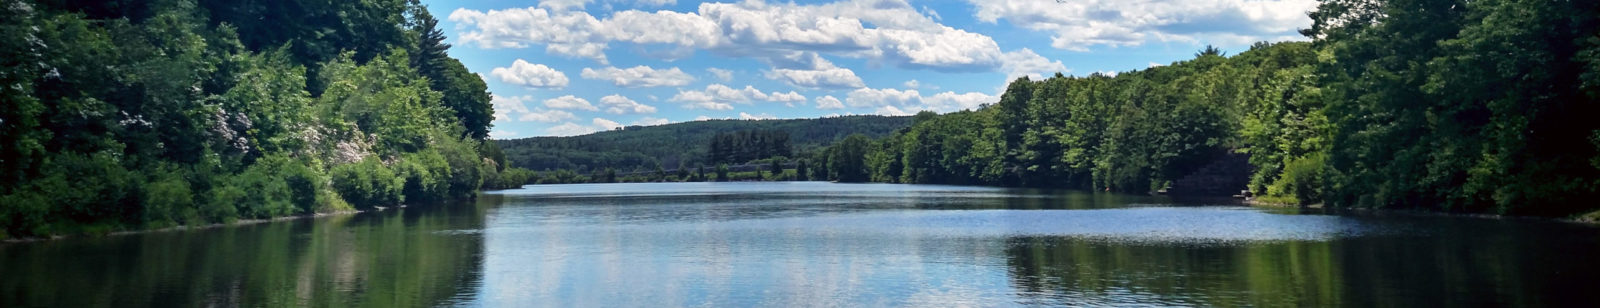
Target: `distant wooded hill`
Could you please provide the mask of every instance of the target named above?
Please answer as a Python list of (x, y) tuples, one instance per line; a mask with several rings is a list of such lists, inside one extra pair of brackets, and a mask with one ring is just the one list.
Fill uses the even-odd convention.
[(862, 115), (809, 119), (763, 120), (718, 120), (698, 121), (646, 127), (630, 126), (623, 129), (573, 137), (538, 137), (496, 141), (503, 150), (507, 160), (514, 166), (536, 170), (569, 170), (585, 173), (598, 168), (613, 168), (620, 171), (652, 170), (658, 166), (668, 169), (676, 169), (680, 164), (691, 168), (699, 164), (711, 165), (708, 153), (713, 137), (719, 133), (762, 131), (786, 132), (794, 154), (800, 156), (826, 146), (851, 134), (859, 133), (874, 137), (882, 137), (895, 130), (910, 126), (911, 116), (892, 117), (888, 116)]

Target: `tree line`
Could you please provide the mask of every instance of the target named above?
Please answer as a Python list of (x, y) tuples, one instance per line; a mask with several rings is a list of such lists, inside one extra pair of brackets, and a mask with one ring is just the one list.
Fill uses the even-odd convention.
[[(622, 129), (568, 137), (538, 137), (492, 141), (503, 148), (510, 165), (533, 170), (552, 172), (566, 170), (580, 174), (592, 174), (596, 171), (611, 168), (623, 173), (649, 171), (658, 168), (670, 169), (691, 168), (697, 165), (742, 164), (751, 160), (771, 156), (752, 151), (748, 154), (724, 152), (720, 161), (712, 155), (711, 147), (714, 137), (735, 132), (758, 131), (781, 132), (787, 135), (790, 153), (807, 153), (816, 151), (852, 133), (860, 133), (870, 136), (882, 136), (908, 125), (911, 117), (894, 117), (869, 115), (805, 119), (759, 120), (704, 120), (653, 126), (630, 126)], [(725, 150), (735, 152), (746, 151), (743, 145), (735, 145)], [(769, 154), (783, 150), (768, 149)], [(791, 154), (776, 153), (783, 156), (796, 156)]]
[(478, 189), (520, 185), (532, 175), (525, 170), (508, 169), (494, 144), (484, 142), (493, 114), (484, 82), (449, 55), (436, 20), (417, 1), (248, 1), (192, 0), (116, 1), (0, 0), (0, 99), (0, 236), (39, 236), (216, 223), (472, 197)]
[(710, 140), (707, 160), (711, 163), (738, 163), (777, 156), (787, 157), (794, 155), (788, 132), (777, 130), (747, 130), (727, 133), (717, 133)]
[(1259, 43), (1232, 57), (1213, 47), (1200, 51), (1193, 59), (1137, 71), (1079, 77), (1058, 75), (1040, 81), (1022, 77), (1010, 83), (998, 102), (972, 110), (941, 115), (918, 113), (911, 126), (879, 139), (853, 136), (814, 156), (829, 179), (850, 182), (936, 183), (1078, 188), (1142, 193), (1156, 190), (1229, 151), (1249, 154), (1254, 170), (1248, 189), (1269, 201), (1348, 208), (1390, 208), (1544, 216), (1594, 215), (1600, 191), (1600, 122), (1591, 120), (1600, 110), (1600, 3), (1585, 1), (1328, 0), (1309, 13), (1315, 24), (1302, 32), (1311, 42)]

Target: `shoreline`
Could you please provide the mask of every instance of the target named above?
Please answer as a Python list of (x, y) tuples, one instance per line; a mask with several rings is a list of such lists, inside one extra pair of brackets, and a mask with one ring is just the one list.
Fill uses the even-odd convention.
[(56, 235), (48, 237), (35, 237), (9, 238), (0, 240), (0, 244), (27, 243), (51, 241), (76, 238), (92, 238), (122, 236), (153, 233), (214, 229), (219, 228), (276, 222), (327, 217), (351, 215), (374, 212), (381, 212), (396, 208), (406, 208), (405, 204), (391, 207), (378, 207), (368, 210), (351, 210), (283, 216), (279, 217), (258, 219), (242, 219), (227, 223), (216, 223), (192, 226), (184, 225), (151, 229), (124, 230), (95, 235), (91, 234)]
[(1251, 199), (1241, 201), (1242, 204), (1252, 207), (1282, 209), (1312, 209), (1334, 214), (1387, 215), (1395, 215), (1429, 217), (1455, 217), (1485, 219), (1539, 221), (1565, 223), (1592, 226), (1600, 226), (1599, 211), (1567, 218), (1555, 217), (1527, 216), (1475, 213), (1459, 213), (1432, 211), (1405, 209), (1346, 208), (1327, 208), (1324, 203), (1318, 203), (1305, 206), (1301, 206), (1290, 204), (1266, 202)]
[[(1283, 203), (1267, 202), (1250, 198), (1236, 201), (1241, 205), (1258, 208), (1313, 210), (1317, 210), (1332, 214), (1393, 215), (1432, 217), (1456, 217), (1486, 219), (1539, 221), (1565, 223), (1592, 226), (1600, 226), (1600, 210), (1567, 218), (1470, 213), (1458, 213), (1401, 209), (1345, 208), (1328, 208), (1322, 202), (1304, 206)], [(256, 224), (359, 214), (373, 212), (382, 212), (391, 209), (408, 207), (405, 204), (391, 207), (377, 207), (367, 210), (352, 210), (296, 215), (259, 219), (243, 219), (228, 223), (217, 223), (193, 226), (178, 226), (150, 229), (124, 230), (95, 235), (87, 234), (61, 235), (42, 237), (9, 238), (0, 240), (0, 244), (26, 243), (78, 238), (109, 237), (153, 233), (212, 229)], [(523, 186), (536, 185), (561, 185), (559, 184), (527, 184)], [(787, 181), (747, 181), (751, 182), (789, 182)], [(585, 184), (614, 184), (612, 183), (581, 183)], [(665, 183), (690, 183), (688, 182), (661, 182)], [(731, 181), (723, 183), (746, 182), (744, 181)], [(1005, 188), (1001, 186), (982, 186)]]

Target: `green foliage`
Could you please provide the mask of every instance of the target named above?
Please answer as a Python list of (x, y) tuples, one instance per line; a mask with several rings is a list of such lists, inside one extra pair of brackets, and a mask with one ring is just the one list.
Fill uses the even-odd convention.
[(247, 193), (244, 189), (229, 182), (219, 182), (210, 190), (209, 197), (209, 203), (200, 209), (200, 214), (207, 222), (224, 223), (230, 223), (236, 220), (239, 216), (239, 206), (246, 202)]
[(730, 180), (729, 175), (729, 167), (725, 164), (718, 164), (715, 170), (716, 174), (716, 182), (725, 182)]
[(315, 205), (317, 176), (307, 166), (284, 155), (272, 155), (263, 158), (230, 179), (227, 184), (249, 193), (238, 199), (237, 208), (241, 217), (260, 219), (284, 216), (306, 212)]
[(427, 203), (436, 202), (449, 198), (450, 179), (453, 175), (451, 171), (451, 167), (444, 157), (437, 151), (431, 149), (420, 152), (406, 154), (392, 166), (397, 176), (403, 178), (404, 183), (401, 190), (405, 203)]
[(149, 226), (162, 227), (186, 223), (192, 224), (201, 222), (198, 210), (195, 206), (194, 192), (191, 188), (188, 180), (183, 178), (182, 172), (169, 167), (148, 174), (142, 189), (141, 203), (143, 204), (143, 222)]
[(217, 124), (225, 127), (224, 135), (217, 149), (229, 153), (247, 153), (253, 157), (266, 153), (301, 152), (307, 146), (300, 135), (309, 127), (303, 127), (311, 121), (313, 115), (309, 110), (312, 99), (304, 89), (305, 79), (305, 70), (291, 62), (286, 52), (280, 49), (249, 57), (248, 68), (239, 74), (239, 79), (251, 81), (232, 88), (222, 95), (223, 100), (215, 114), (220, 119)]
[(363, 65), (357, 65), (352, 58), (353, 53), (346, 53), (323, 67), (320, 78), (327, 87), (318, 100), (330, 125), (357, 136), (373, 135), (377, 137), (376, 151), (381, 154), (392, 155), (419, 151), (428, 146), (430, 130), (438, 128), (445, 120), (444, 109), (436, 104), (441, 94), (428, 88), (426, 81), (405, 65), (408, 61), (403, 51), (397, 50), (382, 57), (376, 58)]
[(352, 205), (334, 188), (327, 167), (370, 163), (382, 168), (340, 171), (342, 188), (358, 187), (350, 179), (364, 179), (373, 190), (350, 193), (362, 207), (401, 202), (401, 195), (429, 201), (472, 196), (490, 174), (501, 181), (531, 178), (527, 171), (498, 172), (504, 157), (486, 149), (492, 160), (484, 160), (479, 147), (492, 115), (482, 80), (444, 53), (443, 37), (419, 3), (405, 0), (318, 3), (314, 1), (237, 2), (42, 1), (12, 0), (0, 6), (0, 84), (0, 157), (0, 227), (8, 237), (110, 231), (135, 227), (163, 227), (347, 210)]
[[(331, 1), (288, 0), (284, 1), (256, 1), (246, 2), (219, 0), (201, 0), (200, 7), (209, 13), (211, 25), (226, 24), (236, 27), (242, 45), (252, 50), (260, 50), (288, 45), (297, 63), (310, 68), (314, 75), (322, 64), (339, 57), (342, 52), (353, 51), (356, 61), (364, 62), (388, 51), (391, 46), (408, 46), (409, 32), (407, 13), (414, 4), (407, 0)], [(315, 80), (307, 86), (311, 93), (320, 94), (323, 87)]]
[(829, 149), (829, 155), (830, 169), (834, 179), (840, 182), (865, 182), (869, 180), (864, 160), (871, 142), (869, 137), (859, 134), (852, 134)]
[(480, 141), (466, 137), (453, 137), (460, 135), (458, 134), (435, 131), (432, 148), (437, 150), (444, 158), (450, 170), (449, 183), (447, 194), (448, 198), (466, 199), (475, 196), (477, 189), (482, 186), (485, 179), (485, 175), (495, 168), (478, 155), (476, 150)]
[[(463, 136), (481, 140), (486, 139), (493, 120), (492, 99), (483, 80), (475, 74), (471, 72), (458, 60), (449, 57), (446, 50), (451, 46), (443, 42), (447, 39), (438, 27), (438, 22), (424, 7), (414, 6), (409, 10), (412, 17), (412, 35), (416, 36), (410, 64), (423, 76), (428, 78), (432, 89), (441, 92), (443, 106), (452, 110), (456, 121), (464, 127)], [(503, 156), (494, 161), (504, 164)]]
[(75, 226), (105, 225), (139, 221), (141, 217), (137, 203), (139, 194), (136, 175), (123, 167), (118, 159), (112, 154), (102, 152), (88, 155), (72, 154), (57, 154), (46, 159), (42, 173), (50, 175), (13, 191), (13, 196), (20, 204), (11, 215), (22, 224), (9, 228), (12, 234), (29, 235), (72, 233)]
[[(815, 119), (757, 120), (718, 120), (696, 121), (644, 127), (630, 126), (623, 129), (571, 137), (539, 137), (509, 140), (495, 140), (504, 150), (510, 166), (539, 170), (571, 170), (584, 174), (609, 167), (619, 170), (650, 170), (658, 166), (666, 166), (728, 163), (736, 164), (777, 155), (794, 157), (793, 153), (812, 153), (853, 133), (861, 133), (874, 137), (883, 136), (894, 130), (904, 128), (910, 121), (910, 117), (860, 116), (844, 116)], [(780, 132), (787, 135), (789, 152), (769, 148), (767, 155), (759, 153), (754, 148), (736, 144), (728, 149), (737, 151), (752, 150), (734, 159), (730, 153), (728, 161), (712, 161), (711, 149), (712, 141), (718, 134), (733, 135), (737, 132), (753, 132), (757, 131)], [(783, 147), (774, 141), (773, 146)]]
[(0, 193), (5, 193), (4, 188), (14, 185), (29, 176), (30, 167), (42, 159), (45, 153), (45, 144), (49, 137), (48, 131), (37, 129), (41, 124), (38, 117), (48, 109), (39, 99), (30, 95), (34, 90), (34, 75), (46, 69), (44, 61), (45, 56), (38, 51), (43, 49), (45, 42), (33, 38), (40, 36), (39, 17), (35, 9), (27, 5), (13, 5), (9, 2), (0, 7), (0, 15), (7, 16), (0, 19), (0, 84), (6, 85), (0, 89), (0, 112), (0, 143)]
[[(1295, 101), (1297, 92), (1266, 93), (1289, 76), (1305, 80), (1301, 75), (1279, 73), (1287, 67), (1305, 68), (1313, 60), (1306, 51), (1308, 43), (1264, 45), (1231, 58), (1223, 58), (1220, 51), (1202, 53), (1197, 59), (1111, 76), (1096, 74), (1085, 77), (1056, 76), (1042, 80), (1022, 78), (1013, 81), (997, 103), (979, 109), (942, 115), (920, 114), (912, 126), (875, 141), (862, 156), (868, 180), (880, 182), (964, 184), (1102, 189), (1144, 193), (1192, 172), (1225, 151), (1256, 146), (1251, 139), (1242, 138), (1241, 131), (1250, 131), (1263, 143), (1280, 141), (1265, 136), (1281, 136), (1281, 131), (1239, 124), (1247, 119), (1260, 120), (1279, 113), (1252, 113), (1266, 98)], [(855, 167), (854, 161), (839, 161), (842, 157), (830, 157), (830, 170), (841, 171), (841, 166)], [(1319, 131), (1305, 127), (1306, 136)]]
[(773, 130), (751, 130), (728, 133), (716, 133), (711, 139), (708, 146), (708, 156), (707, 161), (714, 163), (740, 163), (777, 156), (790, 156), (793, 152), (789, 134), (783, 131)]
[(64, 177), (53, 176), (47, 178), (33, 181), (11, 193), (0, 197), (0, 216), (0, 222), (6, 225), (5, 232), (9, 235), (45, 235), (52, 234), (49, 224), (57, 217), (50, 212), (58, 206), (51, 194), (43, 193), (49, 191), (63, 191), (71, 186)]
[[(1600, 153), (1600, 130), (1596, 130), (1591, 136), (1590, 139), (1591, 143), (1595, 146), (1597, 153)], [(1591, 160), (1591, 164), (1596, 168), (1600, 168), (1600, 154), (1596, 154)]]
[(485, 181), (484, 188), (489, 189), (509, 189), (520, 188), (524, 185), (533, 183), (538, 180), (538, 176), (535, 171), (519, 168), (511, 168), (499, 172), (497, 176)]
[(1581, 145), (1600, 124), (1589, 117), (1600, 112), (1591, 77), (1597, 72), (1594, 38), (1600, 34), (1600, 3), (1589, 1), (1420, 1), (1392, 0), (1359, 7), (1325, 2), (1314, 16), (1314, 27), (1305, 32), (1318, 40), (1320, 84), (1327, 96), (1326, 112), (1334, 127), (1327, 158), (1328, 204), (1343, 207), (1403, 208), (1526, 215), (1564, 216), (1593, 210), (1600, 170), (1583, 166), (1600, 151)]
[(403, 189), (407, 184), (406, 178), (396, 176), (395, 172), (375, 158), (368, 158), (358, 163), (336, 166), (330, 171), (332, 186), (343, 198), (358, 209), (369, 209), (374, 207), (398, 205), (403, 201)]
[(561, 184), (586, 183), (590, 181), (590, 179), (569, 170), (557, 170), (557, 171), (540, 172), (540, 177), (532, 184)]
[(1272, 197), (1286, 198), (1299, 205), (1307, 205), (1316, 203), (1322, 200), (1324, 169), (1325, 162), (1321, 154), (1296, 159), (1287, 163), (1283, 169), (1282, 173), (1275, 182), (1268, 187), (1265, 196)]
[(1302, 203), (1323, 201), (1331, 206), (1405, 208), (1526, 215), (1566, 216), (1593, 211), (1600, 189), (1600, 149), (1599, 123), (1588, 118), (1600, 111), (1600, 16), (1596, 2), (1391, 0), (1385, 1), (1324, 1), (1312, 15), (1311, 43), (1260, 43), (1233, 57), (1210, 45), (1191, 60), (1115, 75), (1057, 76), (1040, 81), (1022, 77), (1010, 83), (999, 101), (980, 110), (918, 116), (910, 127), (883, 138), (860, 153), (839, 143), (826, 158), (835, 177), (856, 177), (850, 170), (865, 169), (870, 181), (1067, 187), (1142, 192), (1159, 188), (1230, 151), (1248, 154), (1255, 169), (1248, 188), (1269, 198), (1292, 198)]
[(799, 159), (796, 163), (796, 176), (795, 180), (800, 181), (810, 181), (811, 179), (810, 172), (811, 174), (811, 169), (808, 164), (808, 160), (804, 159)]

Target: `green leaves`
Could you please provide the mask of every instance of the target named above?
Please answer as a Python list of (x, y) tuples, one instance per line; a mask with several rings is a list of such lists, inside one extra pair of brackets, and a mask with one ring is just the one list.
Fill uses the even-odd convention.
[(829, 150), (829, 159), (831, 172), (836, 180), (840, 182), (865, 182), (869, 180), (865, 158), (872, 140), (864, 135), (858, 134), (853, 134), (840, 141)]
[[(1308, 43), (1261, 44), (1230, 59), (1217, 50), (1203, 53), (1196, 59), (1167, 66), (1109, 76), (1099, 74), (1086, 77), (1058, 76), (1039, 81), (1024, 78), (1013, 81), (997, 103), (983, 109), (940, 115), (919, 115), (910, 127), (872, 143), (862, 155), (870, 181), (1107, 189), (1144, 193), (1193, 171), (1228, 150), (1243, 149), (1259, 155), (1257, 163), (1264, 166), (1257, 182), (1260, 191), (1278, 178), (1283, 162), (1323, 150), (1328, 124), (1322, 113), (1311, 65), (1315, 60)], [(855, 166), (850, 151), (839, 144), (829, 149), (830, 169), (839, 172)]]
[[(1599, 3), (1579, 1), (1395, 1), (1377, 2), (1366, 9), (1382, 13), (1367, 15), (1374, 26), (1346, 26), (1338, 34), (1317, 41), (1330, 55), (1319, 67), (1329, 104), (1325, 114), (1339, 129), (1332, 131), (1329, 164), (1330, 199), (1337, 206), (1395, 207), (1526, 215), (1564, 216), (1594, 208), (1587, 201), (1599, 196), (1593, 185), (1576, 184), (1600, 180), (1600, 171), (1580, 167), (1598, 152), (1591, 148), (1571, 146), (1583, 143), (1600, 124), (1588, 118), (1600, 111), (1585, 78), (1600, 70), (1593, 62), (1591, 41), (1600, 29)], [(1329, 4), (1324, 4), (1317, 24), (1350, 24)]]
[[(408, 13), (421, 7), (405, 0), (320, 3), (301, 1), (238, 1), (86, 3), (10, 1), (0, 7), (0, 84), (0, 141), (0, 224), (6, 237), (109, 231), (130, 227), (157, 227), (348, 210), (348, 198), (365, 207), (398, 204), (403, 195), (434, 202), (449, 197), (470, 197), (490, 176), (526, 182), (529, 172), (501, 172), (481, 157), (478, 146), (492, 114), (483, 82), (443, 52), (438, 29), (431, 32), (432, 47), (410, 44)], [(345, 197), (330, 187), (329, 166), (339, 167)], [(407, 55), (410, 48), (424, 50), (428, 60), (414, 63)], [(398, 174), (385, 162), (400, 163)], [(424, 78), (419, 68), (438, 78)], [(373, 167), (352, 173), (357, 166)]]

